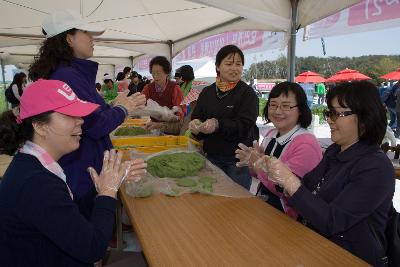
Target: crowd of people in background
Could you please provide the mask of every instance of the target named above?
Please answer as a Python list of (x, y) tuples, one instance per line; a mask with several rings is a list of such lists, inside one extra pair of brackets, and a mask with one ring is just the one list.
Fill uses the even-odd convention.
[(7, 98), (13, 109), (0, 115), (0, 152), (15, 156), (3, 179), (0, 189), (0, 266), (27, 266), (34, 262), (41, 266), (91, 266), (102, 258), (112, 234), (115, 210), (116, 194), (124, 178), (136, 182), (145, 171), (146, 165), (143, 160), (137, 158), (122, 164), (121, 154), (113, 150), (110, 135), (130, 114), (145, 108), (150, 100), (175, 112), (174, 120), (161, 120), (154, 116), (145, 127), (150, 130), (156, 129), (166, 134), (187, 135), (203, 143), (203, 155), (240, 186), (250, 191), (253, 176), (260, 182), (257, 194), (267, 203), (374, 266), (382, 266), (385, 253), (371, 231), (371, 221), (377, 235), (385, 242), (385, 231), (392, 205), (395, 184), (393, 165), (380, 148), (387, 127), (386, 110), (390, 115), (390, 127), (400, 134), (400, 83), (379, 88), (368, 82), (339, 83), (328, 91), (323, 83), (315, 85), (319, 105), (327, 105), (324, 115), (331, 130), (332, 145), (323, 152), (313, 133), (307, 130), (312, 118), (306, 94), (298, 83), (284, 82), (275, 85), (268, 97), (262, 117), (273, 125), (260, 142), (259, 130), (256, 123), (259, 112), (259, 100), (253, 87), (242, 80), (245, 58), (241, 49), (234, 45), (226, 45), (219, 50), (215, 58), (216, 80), (189, 101), (195, 77), (192, 66), (185, 65), (175, 70), (173, 81), (171, 63), (164, 55), (151, 58), (149, 69), (151, 80), (126, 67), (114, 77), (108, 73), (103, 74), (102, 83), (95, 83), (99, 64), (88, 59), (93, 56), (93, 36), (104, 34), (105, 29), (93, 27), (72, 11), (60, 11), (50, 14), (42, 24), (45, 39), (34, 62), (30, 67), (28, 75), (32, 83), (27, 86), (27, 74), (17, 73), (7, 91)]
[(379, 94), (382, 102), (386, 108), (389, 115), (390, 120), (388, 125), (394, 132), (397, 139), (400, 135), (400, 125), (398, 125), (398, 118), (400, 118), (400, 90), (398, 90), (400, 87), (400, 83), (398, 82), (395, 83), (383, 82), (379, 88)]

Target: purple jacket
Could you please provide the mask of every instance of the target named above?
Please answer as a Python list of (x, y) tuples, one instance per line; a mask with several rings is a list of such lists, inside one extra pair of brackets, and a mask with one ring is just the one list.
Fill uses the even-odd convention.
[(124, 121), (126, 115), (123, 109), (118, 107), (112, 107), (104, 102), (102, 98), (96, 91), (95, 84), (98, 67), (98, 63), (92, 61), (74, 58), (69, 66), (60, 65), (49, 78), (66, 82), (80, 99), (90, 102), (99, 104), (100, 106), (94, 113), (84, 118), (84, 123), (82, 127), (82, 134), (79, 149), (69, 154), (62, 157), (59, 162), (66, 175), (68, 184), (75, 197), (80, 197), (87, 193), (93, 187), (93, 183), (87, 169), (90, 166), (94, 167), (99, 174), (103, 160), (103, 152), (113, 147), (112, 146), (109, 134)]

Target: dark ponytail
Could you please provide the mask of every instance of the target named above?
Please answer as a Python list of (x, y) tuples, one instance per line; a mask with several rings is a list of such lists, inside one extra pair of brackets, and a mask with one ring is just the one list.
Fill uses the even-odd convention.
[(44, 123), (48, 123), (50, 120), (50, 115), (53, 111), (46, 112), (29, 118), (24, 119), (21, 124), (17, 124), (16, 117), (12, 110), (4, 112), (0, 115), (0, 154), (14, 155), (17, 150), (28, 140), (32, 141), (33, 137), (34, 131), (32, 124), (33, 122)]

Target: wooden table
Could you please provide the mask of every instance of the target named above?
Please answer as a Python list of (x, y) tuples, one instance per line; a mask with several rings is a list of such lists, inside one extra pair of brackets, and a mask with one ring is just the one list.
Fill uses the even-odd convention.
[(231, 198), (211, 196), (196, 194), (188, 194), (178, 197), (167, 197), (163, 195), (158, 195), (142, 199), (129, 197), (122, 188), (121, 197), (142, 246), (145, 255), (150, 266), (368, 266), (364, 262), (338, 246), (256, 198)]
[(0, 179), (3, 176), (10, 163), (11, 162), (13, 157), (6, 155), (0, 155)]

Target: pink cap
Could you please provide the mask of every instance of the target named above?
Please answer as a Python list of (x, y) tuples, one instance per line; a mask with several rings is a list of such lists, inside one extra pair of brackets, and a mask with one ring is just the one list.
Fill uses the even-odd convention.
[(17, 118), (17, 122), (21, 123), (23, 119), (31, 117), (45, 112), (52, 111), (75, 117), (83, 117), (88, 115), (98, 108), (100, 105), (80, 100), (69, 86), (69, 85), (61, 81), (55, 80), (48, 80), (40, 79), (37, 81), (32, 83), (25, 88), (20, 101), (20, 113)]

